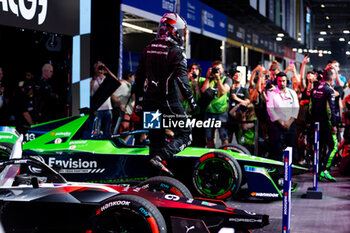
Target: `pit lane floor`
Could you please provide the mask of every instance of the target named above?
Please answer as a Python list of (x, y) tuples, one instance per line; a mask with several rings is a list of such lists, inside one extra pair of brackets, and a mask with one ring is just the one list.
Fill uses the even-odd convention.
[[(343, 177), (336, 170), (331, 172), (332, 175), (337, 178), (338, 182), (334, 183), (326, 182), (319, 182), (319, 186), (322, 190), (323, 198), (318, 200), (316, 199), (307, 199), (303, 197), (306, 193), (308, 188), (312, 186), (312, 174), (308, 173), (293, 177), (292, 181), (299, 183), (299, 188), (292, 194), (291, 215), (291, 232), (296, 233), (311, 233), (315, 232), (320, 233), (327, 233), (331, 232), (344, 233), (350, 233), (350, 177)], [(269, 202), (259, 201), (249, 202), (241, 199), (229, 200), (228, 205), (232, 207), (243, 209), (258, 213), (270, 215), (270, 224), (262, 229), (252, 230), (252, 233), (259, 233), (266, 232), (271, 233), (282, 232), (282, 200)]]

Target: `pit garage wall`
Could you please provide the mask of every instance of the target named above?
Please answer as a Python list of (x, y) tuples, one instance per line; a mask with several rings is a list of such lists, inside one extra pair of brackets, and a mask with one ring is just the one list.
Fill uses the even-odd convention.
[(89, 76), (88, 72), (90, 53), (89, 49), (90, 45), (90, 41), (89, 37), (91, 30), (91, 0), (48, 0), (34, 1), (30, 4), (23, 4), (23, 1), (14, 1), (2, 0), (0, 3), (0, 24), (8, 26), (26, 29), (71, 36), (73, 37), (72, 58), (72, 105), (73, 114), (77, 113), (76, 109), (79, 109), (80, 81)]
[(101, 60), (114, 74), (118, 75), (119, 57), (120, 6), (120, 1), (101, 0), (97, 1), (87, 0), (80, 0), (80, 34), (73, 38), (73, 55), (72, 74), (73, 78), (72, 83), (72, 115), (80, 115), (80, 108), (90, 107), (90, 81), (93, 74), (93, 64)]
[(89, 69), (90, 65), (90, 52), (91, 18), (91, 0), (80, 0), (79, 11), (79, 35), (73, 36), (72, 57), (72, 115), (79, 115), (79, 108), (88, 107), (90, 106), (90, 90), (89, 79), (90, 73)]

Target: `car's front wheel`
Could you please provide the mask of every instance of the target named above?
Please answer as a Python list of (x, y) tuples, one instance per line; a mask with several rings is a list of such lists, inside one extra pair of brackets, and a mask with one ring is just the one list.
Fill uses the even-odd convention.
[(96, 211), (93, 218), (92, 230), (88, 230), (89, 232), (98, 233), (152, 233), (156, 232), (163, 233), (167, 232), (166, 222), (157, 207), (147, 200), (141, 197), (133, 195), (120, 195), (109, 199), (101, 203), (100, 207)]
[(242, 174), (241, 169), (237, 161), (230, 155), (226, 153), (216, 151), (205, 154), (199, 159), (195, 165), (192, 179), (195, 187), (199, 194), (204, 197), (218, 199), (225, 199), (236, 194), (240, 187), (242, 178)]
[(193, 197), (191, 193), (186, 186), (179, 181), (173, 178), (165, 176), (155, 176), (157, 177), (152, 177), (144, 181), (137, 185), (137, 187), (145, 188), (145, 189), (156, 192), (161, 192), (169, 194), (173, 194), (182, 197), (188, 198), (192, 198)]
[(0, 160), (7, 160), (10, 156), (13, 148), (13, 144), (12, 143), (0, 142)]
[(248, 149), (241, 145), (233, 143), (229, 143), (231, 144), (226, 144), (219, 147), (219, 149), (230, 150), (234, 152), (243, 153), (241, 154), (246, 154), (250, 155), (251, 154)]

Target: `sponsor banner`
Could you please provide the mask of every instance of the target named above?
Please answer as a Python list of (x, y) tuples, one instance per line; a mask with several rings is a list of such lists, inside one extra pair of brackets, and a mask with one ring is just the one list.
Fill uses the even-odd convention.
[[(243, 29), (236, 21), (229, 17), (227, 17), (227, 21), (226, 23), (227, 25), (226, 30), (226, 34), (227, 38), (231, 39), (236, 41), (243, 42), (245, 36), (245, 32), (238, 33), (238, 37), (237, 34), (237, 33), (240, 27)], [(243, 33), (244, 35), (241, 34)]]
[(258, 34), (254, 33), (252, 33), (252, 45), (256, 47), (259, 47), (260, 43), (259, 39), (260, 37)]
[(282, 57), (284, 56), (284, 49), (283, 45), (279, 44), (276, 44), (276, 54)]
[(284, 57), (286, 57), (292, 60), (295, 60), (296, 58), (296, 52), (292, 51), (292, 49), (286, 46), (284, 46)]
[(237, 29), (235, 33), (236, 35), (236, 39), (239, 41), (244, 43), (245, 41), (246, 35), (245, 28), (241, 26), (237, 26)]
[(293, 148), (289, 147), (284, 151), (284, 168), (283, 189), (283, 200), (282, 221), (282, 232), (284, 233), (288, 233), (290, 232), (290, 228), (291, 208), (291, 179), (292, 159), (292, 149)]
[(245, 32), (246, 32), (245, 39), (245, 44), (252, 45), (252, 31), (250, 29), (246, 29)]
[(145, 18), (158, 22), (163, 14), (169, 12), (178, 12), (177, 9), (177, 0), (148, 0), (146, 5), (144, 0), (122, 0), (122, 11), (125, 11), (139, 16)]
[(225, 40), (226, 42), (226, 25), (227, 19), (226, 15), (208, 6), (203, 4), (203, 34), (209, 37), (220, 40)]
[(37, 30), (61, 34), (68, 35), (75, 35), (79, 34), (79, 19), (80, 15), (79, 8), (79, 0), (31, 0), (33, 1), (23, 0), (14, 1), (12, 0), (0, 0), (0, 24), (4, 25), (28, 29)]
[(180, 14), (186, 21), (188, 25), (189, 30), (196, 33), (200, 34), (201, 33), (202, 23), (202, 4), (200, 1), (196, 0), (188, 0), (180, 3)]

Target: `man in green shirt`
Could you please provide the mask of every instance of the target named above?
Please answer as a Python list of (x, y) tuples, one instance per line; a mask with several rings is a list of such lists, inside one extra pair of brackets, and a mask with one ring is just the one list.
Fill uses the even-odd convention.
[[(232, 85), (232, 80), (224, 75), (224, 70), (223, 65), (221, 61), (214, 61), (212, 67), (208, 69), (207, 77), (201, 89), (202, 95), (206, 92), (210, 92), (214, 93), (213, 98), (208, 105), (205, 110), (205, 120), (213, 118), (222, 122), (222, 124), (226, 124), (228, 120), (227, 108), (228, 108), (228, 93)], [(215, 142), (215, 128), (206, 128), (206, 140), (208, 148), (215, 148), (214, 140)], [(222, 144), (228, 144), (228, 135), (226, 127), (222, 127), (219, 129), (219, 133)]]

